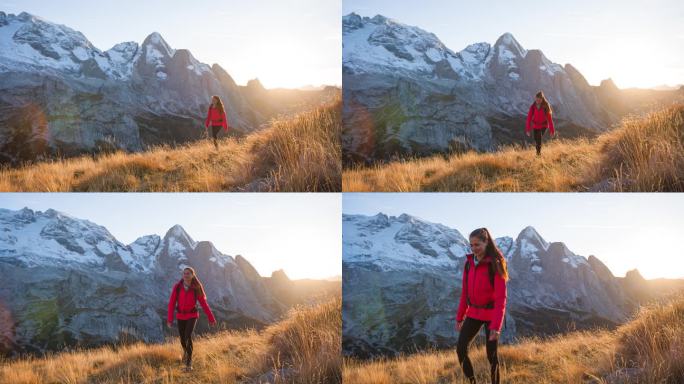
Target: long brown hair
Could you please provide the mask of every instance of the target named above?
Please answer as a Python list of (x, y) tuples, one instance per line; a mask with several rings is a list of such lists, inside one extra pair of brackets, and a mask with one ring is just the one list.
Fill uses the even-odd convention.
[(205, 292), (202, 284), (198, 278), (196, 273), (194, 269), (191, 267), (186, 267), (185, 266), (184, 271), (188, 270), (192, 273), (191, 288), (193, 288), (197, 297), (205, 297)]
[(470, 238), (477, 238), (486, 243), (485, 255), (492, 257), (497, 271), (500, 276), (506, 281), (508, 280), (507, 264), (503, 254), (496, 245), (492, 236), (487, 228), (480, 228), (471, 232)]
[(544, 109), (547, 114), (552, 114), (552, 109), (549, 103), (544, 94), (543, 91), (540, 91), (536, 93), (535, 98), (541, 98), (542, 100), (541, 105), (542, 109)]
[(213, 106), (213, 101), (215, 100), (217, 101), (216, 106), (220, 113), (224, 113), (225, 111), (223, 103), (220, 97), (216, 95), (215, 95), (213, 96), (212, 97), (212, 102), (211, 106)]

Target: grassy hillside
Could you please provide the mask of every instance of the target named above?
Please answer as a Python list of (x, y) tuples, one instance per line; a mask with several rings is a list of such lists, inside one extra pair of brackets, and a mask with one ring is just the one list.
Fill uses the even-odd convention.
[(402, 161), (368, 167), (354, 168), (343, 172), (343, 191), (645, 191), (684, 191), (684, 105), (676, 105), (650, 114), (644, 117), (625, 119), (619, 127), (594, 139), (581, 139), (569, 141), (556, 139), (546, 143), (541, 157), (537, 159), (533, 146), (526, 148), (512, 146), (493, 153), (468, 152), (447, 157), (442, 156)]
[(160, 146), (141, 153), (118, 152), (93, 158), (88, 156), (40, 163), (15, 169), (7, 168), (0, 170), (0, 191), (42, 191), (46, 192), (71, 191), (339, 191), (341, 187), (341, 148), (340, 143), (341, 121), (341, 101), (339, 97), (334, 102), (290, 118), (273, 121), (268, 128), (241, 139), (231, 138), (221, 140), (219, 151), (207, 140), (179, 147)]
[(181, 349), (177, 337), (165, 343), (148, 345), (140, 343), (126, 346), (60, 353), (43, 358), (27, 359), (0, 362), (0, 382), (10, 384), (26, 383), (204, 383), (341, 383), (341, 298), (336, 298), (313, 307), (293, 309), (288, 317), (258, 333), (254, 331), (227, 331), (195, 339), (193, 361), (194, 371), (190, 373), (181, 372)]
[[(578, 332), (546, 339), (535, 338), (523, 340), (520, 344), (499, 346), (499, 357), (502, 382), (513, 384), (524, 383), (684, 383), (684, 299), (680, 294), (677, 299), (645, 308), (630, 322), (613, 331)], [(385, 359), (368, 362), (345, 360), (343, 370), (343, 381), (362, 384), (419, 383), (466, 383), (454, 350), (437, 352), (426, 352), (393, 359)], [(489, 382), (489, 368), (483, 343), (482, 336), (477, 336), (471, 356), (478, 382)]]

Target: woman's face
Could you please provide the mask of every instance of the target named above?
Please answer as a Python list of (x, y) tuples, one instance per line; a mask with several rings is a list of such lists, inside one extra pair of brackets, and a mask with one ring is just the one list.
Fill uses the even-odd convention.
[(217, 102), (216, 98), (214, 97), (213, 96), (211, 103), (212, 101), (212, 105), (215, 106), (216, 106)]
[(193, 275), (193, 273), (189, 270), (184, 270), (183, 273), (183, 280), (187, 283), (191, 282)]
[(540, 104), (542, 102), (542, 98), (540, 97), (535, 97), (535, 100), (537, 104)]
[(477, 237), (473, 237), (471, 238), (470, 239), (470, 245), (471, 249), (476, 256), (480, 256), (484, 254), (486, 247), (486, 243), (479, 238)]

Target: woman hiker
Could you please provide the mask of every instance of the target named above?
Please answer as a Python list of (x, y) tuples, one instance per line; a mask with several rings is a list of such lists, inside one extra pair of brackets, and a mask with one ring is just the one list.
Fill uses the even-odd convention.
[(227, 119), (223, 102), (222, 101), (219, 96), (212, 96), (212, 100), (207, 113), (207, 117), (205, 121), (205, 128), (208, 130), (211, 126), (211, 133), (216, 150), (218, 150), (218, 143), (217, 139), (219, 131), (222, 127), (227, 133), (228, 129)]
[(527, 136), (530, 136), (530, 130), (534, 130), (534, 137), (536, 144), (536, 150), (537, 156), (541, 156), (542, 137), (548, 127), (552, 137), (555, 135), (555, 131), (552, 116), (552, 110), (548, 101), (541, 90), (535, 96), (535, 102), (530, 107), (528, 113), (525, 132)]
[(172, 328), (174, 310), (176, 312), (176, 316), (181, 345), (184, 351), (183, 362), (185, 365), (185, 371), (192, 371), (192, 359), (193, 347), (192, 336), (199, 314), (196, 304), (198, 300), (209, 321), (209, 325), (212, 326), (216, 325), (216, 321), (212, 312), (207, 303), (204, 289), (193, 268), (187, 266), (183, 271), (181, 280), (174, 285), (169, 301), (168, 308), (167, 327)]
[(502, 253), (494, 243), (494, 239), (486, 228), (481, 228), (473, 231), (469, 237), (472, 254), (466, 255), (466, 262), (463, 275), (461, 296), (456, 317), (457, 327), (459, 334), (457, 344), (457, 355), (464, 374), (470, 383), (476, 383), (472, 364), (468, 356), (468, 347), (483, 325), (485, 326), (486, 344), (486, 352), (490, 367), (491, 384), (496, 384), (500, 383), (497, 347), (504, 316), (507, 294), (507, 284), (508, 276), (506, 262)]

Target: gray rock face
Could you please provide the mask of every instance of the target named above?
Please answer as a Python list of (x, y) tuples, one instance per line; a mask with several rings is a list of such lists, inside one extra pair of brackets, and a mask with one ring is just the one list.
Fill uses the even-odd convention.
[(503, 34), (493, 45), (486, 43), (473, 44), (458, 52), (451, 51), (432, 33), (380, 16), (370, 18), (352, 14), (343, 17), (343, 75), (344, 123), (343, 144), (348, 161), (386, 159), (394, 155), (417, 155), (465, 149), (492, 150), (500, 144), (523, 141), (525, 118), (536, 92), (543, 89), (553, 107), (559, 130), (566, 137), (582, 134), (592, 135), (609, 128), (618, 116), (602, 106), (592, 88), (578, 71), (568, 64), (564, 67), (549, 60), (540, 50), (525, 50), (510, 33)]
[(52, 23), (23, 12), (19, 16), (3, 14), (0, 20), (0, 112), (0, 162), (15, 163), (57, 154), (68, 155), (117, 148), (137, 152), (151, 145), (162, 143), (180, 143), (199, 138), (202, 133), (205, 114), (212, 94), (223, 98), (230, 125), (243, 132), (252, 132), (269, 118), (247, 101), (231, 77), (218, 64), (211, 67), (196, 60), (187, 49), (174, 49), (156, 32), (149, 35), (141, 45), (134, 42), (121, 43), (104, 52), (92, 45), (84, 35), (65, 26)]
[[(446, 348), (455, 346), (458, 334), (455, 328), (455, 316), (460, 296), (465, 256), (469, 251), (467, 240), (456, 230), (405, 214), (397, 217), (380, 214), (371, 217), (359, 215), (343, 215), (343, 350), (345, 354), (360, 357), (388, 355), (432, 347)], [(601, 325), (612, 326), (624, 322), (633, 309), (633, 302), (607, 267), (592, 255), (588, 259), (573, 253), (562, 243), (548, 243), (531, 227), (526, 227), (515, 239), (504, 237), (495, 240), (507, 259), (509, 275), (506, 324), (502, 337), (503, 342), (510, 342), (521, 336), (551, 334)]]
[(173, 284), (180, 280), (182, 269), (188, 265), (194, 267), (206, 288), (209, 303), (217, 318), (232, 328), (259, 327), (277, 320), (290, 306), (275, 299), (266, 278), (261, 277), (248, 261), (241, 256), (234, 257), (221, 253), (208, 241), (195, 241), (177, 224), (162, 237), (155, 235), (145, 236), (128, 245), (119, 242), (104, 227), (52, 210), (38, 213), (26, 208), (18, 211), (0, 210), (0, 270), (4, 283), (0, 287), (0, 317), (12, 319), (3, 328), (1, 353), (42, 352), (68, 346), (89, 346), (135, 340), (162, 341), (167, 331), (165, 325), (168, 300)]

